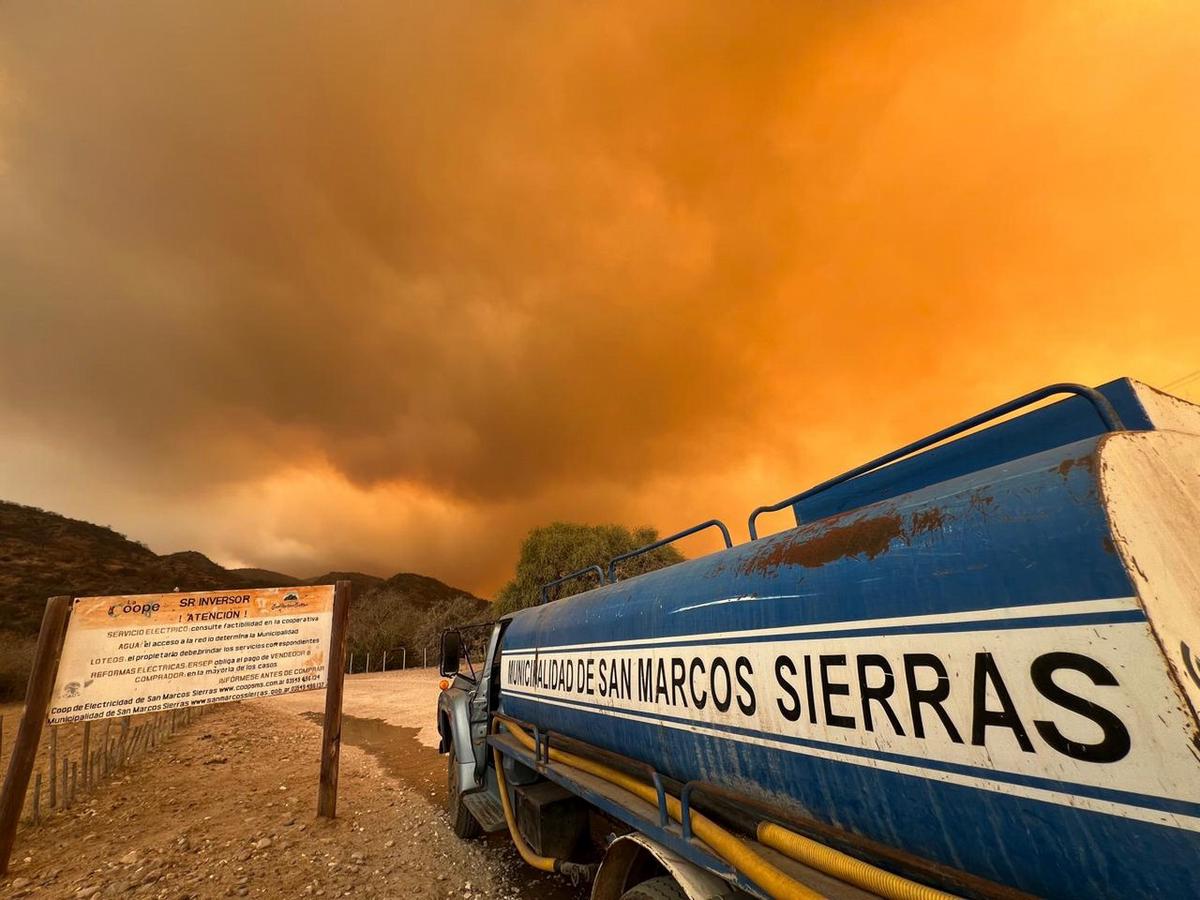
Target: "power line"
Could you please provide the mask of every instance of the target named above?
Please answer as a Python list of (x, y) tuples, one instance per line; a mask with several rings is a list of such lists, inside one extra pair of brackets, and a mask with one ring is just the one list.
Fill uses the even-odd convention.
[(1164, 385), (1163, 388), (1168, 389), (1181, 386), (1187, 383), (1195, 380), (1200, 377), (1200, 370), (1196, 370)]

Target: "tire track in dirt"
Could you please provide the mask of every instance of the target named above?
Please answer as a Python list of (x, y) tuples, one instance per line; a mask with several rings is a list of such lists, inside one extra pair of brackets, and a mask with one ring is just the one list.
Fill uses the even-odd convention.
[[(394, 725), (377, 718), (364, 718), (343, 714), (342, 741), (371, 755), (383, 770), (426, 799), (442, 813), (446, 809), (447, 799), (446, 757), (418, 741), (419, 728)], [(550, 900), (583, 900), (590, 893), (586, 886), (573, 887), (562, 878), (539, 872), (526, 865), (513, 848), (508, 833), (501, 831), (468, 843), (477, 843), (486, 848), (489, 857), (502, 867), (506, 878), (528, 896)], [(322, 714), (310, 711), (300, 714), (319, 728), (323, 720)]]

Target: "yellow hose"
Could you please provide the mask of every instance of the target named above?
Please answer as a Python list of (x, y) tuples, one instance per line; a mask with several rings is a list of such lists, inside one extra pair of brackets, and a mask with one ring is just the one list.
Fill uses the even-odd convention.
[(758, 824), (757, 835), (759, 841), (791, 858), (864, 890), (890, 900), (953, 900), (955, 896), (918, 883), (886, 871), (770, 822)]
[(495, 765), (498, 790), (507, 826), (515, 846), (526, 863), (541, 871), (566, 874), (574, 884), (590, 880), (594, 874), (595, 866), (591, 864), (582, 864), (536, 854), (525, 840), (517, 825), (510, 801), (500, 752), (493, 747), (493, 757)]
[[(756, 831), (760, 842), (805, 865), (888, 900), (958, 900), (955, 896), (915, 882), (867, 863), (770, 822), (761, 822)], [(789, 876), (760, 856), (742, 840), (695, 810), (689, 810), (693, 832), (727, 862), (774, 898), (811, 900), (822, 896)], [(550, 758), (613, 783), (657, 806), (658, 796), (654, 787), (622, 772), (587, 758), (550, 747)], [(526, 749), (536, 751), (535, 742), (525, 731), (511, 721), (497, 717)], [(675, 821), (683, 821), (680, 800), (668, 794), (666, 800), (668, 813)], [(509, 814), (506, 792), (502, 790), (507, 818)]]
[(510, 834), (518, 851), (527, 864), (542, 871), (555, 872), (557, 859), (537, 855), (523, 838), (517, 826), (510, 802), (503, 770), (501, 753), (493, 747), (493, 756), (495, 764), (498, 789), (505, 818)]
[[(792, 878), (752, 850), (746, 843), (699, 812), (689, 809), (692, 831), (723, 859), (774, 898), (781, 900), (823, 900), (823, 896)], [(551, 759), (593, 775), (618, 786), (652, 804), (658, 804), (657, 789), (633, 777), (592, 760), (550, 747), (549, 754)], [(514, 737), (527, 749), (536, 752), (535, 742), (523, 729), (504, 718), (504, 723)], [(666, 795), (667, 811), (675, 821), (682, 821), (682, 808), (678, 798)], [(502, 787), (501, 794), (505, 801), (506, 818), (511, 815), (507, 805), (506, 794)]]

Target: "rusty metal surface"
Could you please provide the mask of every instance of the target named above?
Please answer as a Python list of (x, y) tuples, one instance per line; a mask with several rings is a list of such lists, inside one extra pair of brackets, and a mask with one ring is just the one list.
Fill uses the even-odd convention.
[(910, 544), (915, 536), (943, 529), (948, 514), (939, 506), (931, 506), (906, 515), (893, 511), (864, 516), (856, 513), (842, 514), (816, 524), (801, 526), (776, 539), (760, 541), (761, 547), (744, 558), (737, 570), (743, 574), (770, 573), (782, 566), (794, 565), (809, 568), (816, 568), (847, 557), (857, 557), (871, 560), (888, 550), (895, 542)]

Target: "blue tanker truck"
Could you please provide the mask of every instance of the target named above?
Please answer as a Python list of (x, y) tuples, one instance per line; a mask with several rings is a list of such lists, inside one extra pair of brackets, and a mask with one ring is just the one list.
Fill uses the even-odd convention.
[[(596, 588), (554, 601), (557, 582), (543, 589), (542, 604), (505, 617), (479, 636), (480, 653), (464, 651), (473, 636), (461, 629), (444, 634), (438, 727), (449, 764), (451, 818), (460, 837), (507, 829), (528, 863), (591, 883), (596, 900), (740, 897), (1200, 897), (1200, 408), (1127, 378), (1098, 387), (1052, 384), (751, 514), (748, 541), (735, 546), (720, 522), (727, 549), (622, 581), (619, 560), (559, 579), (593, 578)], [(759, 519), (773, 513), (794, 515), (794, 528), (759, 538)]]

